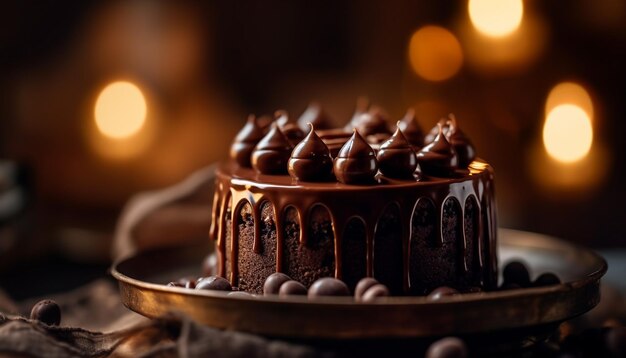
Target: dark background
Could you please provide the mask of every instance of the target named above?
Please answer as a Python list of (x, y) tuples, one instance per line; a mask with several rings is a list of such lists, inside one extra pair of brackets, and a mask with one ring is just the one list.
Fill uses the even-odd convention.
[[(101, 274), (108, 263), (114, 224), (126, 200), (134, 193), (175, 184), (195, 170), (225, 157), (231, 140), (249, 113), (270, 114), (281, 107), (298, 117), (310, 100), (318, 100), (339, 125), (349, 121), (358, 96), (366, 96), (386, 110), (394, 123), (411, 106), (415, 107), (423, 128), (429, 130), (439, 118), (453, 112), (483, 158), (495, 166), (501, 226), (546, 233), (597, 248), (624, 246), (626, 236), (624, 134), (625, 123), (626, 4), (620, 0), (525, 1), (523, 26), (535, 28), (520, 35), (532, 51), (507, 62), (491, 62), (493, 47), (479, 47), (472, 41), (478, 36), (468, 22), (466, 1), (328, 1), (306, 2), (280, 1), (135, 1), (21, 1), (0, 4), (0, 157), (5, 178), (1, 189), (20, 188), (17, 204), (3, 216), (0, 234), (0, 283), (18, 297), (31, 293), (19, 284), (55, 267), (63, 278), (59, 283), (42, 282), (35, 292), (68, 287)], [(588, 159), (566, 167), (550, 161), (541, 143), (545, 101), (552, 87), (565, 80), (580, 83), (590, 94), (594, 107), (594, 142)], [(148, 120), (157, 130), (149, 143), (130, 156), (112, 156), (116, 142), (98, 147), (89, 131), (95, 100), (104, 85), (119, 80), (131, 81), (144, 91), (148, 105)], [(407, 55), (412, 34), (426, 24), (444, 27), (458, 39), (463, 53), (463, 64), (453, 76), (441, 82), (427, 81), (414, 73)]]

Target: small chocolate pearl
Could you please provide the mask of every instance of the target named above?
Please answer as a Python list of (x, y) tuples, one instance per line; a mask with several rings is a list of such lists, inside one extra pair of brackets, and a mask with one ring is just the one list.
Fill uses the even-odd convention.
[(377, 280), (371, 277), (367, 277), (363, 278), (357, 283), (354, 294), (356, 300), (358, 301), (362, 298), (364, 293), (371, 287), (379, 283)]
[(55, 301), (51, 300), (43, 300), (38, 302), (33, 306), (30, 315), (30, 319), (37, 320), (48, 325), (59, 325), (61, 321), (61, 310), (59, 306)]
[(360, 300), (362, 302), (373, 302), (377, 299), (381, 297), (386, 297), (390, 295), (388, 288), (384, 285), (380, 284), (375, 284), (377, 285), (372, 286), (365, 291)]
[(557, 285), (561, 283), (561, 280), (555, 274), (551, 273), (543, 273), (534, 281), (533, 285), (537, 287), (548, 286), (553, 285)]
[(455, 337), (447, 337), (434, 342), (429, 347), (426, 353), (425, 358), (464, 358), (468, 356), (468, 352), (466, 344), (460, 339)]
[(518, 261), (512, 261), (505, 266), (503, 272), (503, 283), (513, 283), (518, 284), (523, 287), (527, 287), (530, 286), (530, 278), (528, 270), (526, 266), (522, 263)]
[(626, 328), (622, 327), (617, 328), (610, 328), (607, 332), (605, 337), (605, 341), (606, 349), (613, 357), (626, 357)]
[(453, 288), (445, 286), (444, 286), (437, 288), (430, 292), (430, 293), (427, 297), (428, 300), (435, 301), (440, 300), (441, 298), (459, 294), (459, 293), (460, 292)]
[(195, 289), (207, 290), (230, 291), (233, 289), (229, 281), (222, 277), (218, 276), (210, 276), (203, 278), (199, 279), (196, 284)]
[(265, 281), (263, 288), (263, 294), (265, 295), (278, 294), (281, 285), (286, 282), (292, 279), (284, 273), (277, 272), (268, 276)]
[(244, 291), (234, 291), (229, 293), (226, 295), (230, 297), (243, 298), (251, 298), (254, 296)]
[(307, 295), (307, 289), (304, 285), (297, 281), (293, 280), (290, 280), (283, 283), (280, 287), (278, 293), (280, 297), (285, 297), (293, 295)]
[(333, 278), (327, 277), (319, 279), (313, 283), (309, 289), (308, 294), (309, 298), (321, 296), (349, 296), (350, 292), (346, 284), (340, 280)]

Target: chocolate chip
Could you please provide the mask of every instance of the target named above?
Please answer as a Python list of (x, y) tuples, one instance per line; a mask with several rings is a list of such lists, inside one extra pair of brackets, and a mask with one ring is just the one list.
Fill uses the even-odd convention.
[(526, 287), (530, 286), (530, 276), (527, 267), (522, 262), (516, 261), (512, 261), (505, 266), (503, 272), (503, 283), (512, 283), (520, 285), (522, 287)]
[(292, 279), (284, 273), (277, 272), (270, 275), (266, 278), (263, 288), (263, 294), (265, 295), (278, 294), (281, 285), (286, 282)]
[(307, 295), (307, 289), (304, 285), (297, 281), (293, 280), (290, 280), (283, 283), (280, 287), (278, 293), (280, 297), (286, 297), (292, 295)]
[(375, 284), (375, 285), (368, 288), (362, 296), (360, 300), (362, 302), (372, 302), (381, 297), (386, 297), (390, 295), (388, 288), (385, 285), (381, 284)]
[(464, 358), (468, 356), (468, 351), (465, 343), (461, 339), (454, 337), (448, 337), (439, 340), (431, 344), (428, 349), (425, 356), (427, 358)]
[(459, 293), (460, 292), (453, 288), (445, 286), (443, 286), (433, 290), (427, 297), (428, 300), (435, 301), (440, 300), (441, 298), (459, 294)]
[(537, 287), (540, 287), (553, 285), (557, 285), (561, 283), (561, 280), (555, 274), (551, 273), (543, 273), (534, 281), (533, 285)]
[(30, 314), (30, 319), (37, 320), (48, 325), (59, 325), (61, 321), (61, 310), (59, 306), (55, 301), (51, 300), (43, 300), (36, 303), (33, 307)]
[(210, 277), (205, 277), (198, 280), (195, 287), (197, 289), (208, 290), (231, 291), (232, 287), (229, 281), (222, 277), (218, 276), (208, 276)]
[(309, 289), (308, 294), (309, 298), (321, 296), (349, 296), (350, 292), (346, 284), (340, 280), (333, 278), (327, 277), (319, 279), (313, 283)]
[(354, 294), (355, 299), (358, 301), (362, 298), (363, 294), (371, 287), (379, 283), (377, 280), (371, 277), (367, 277), (360, 279), (356, 286)]

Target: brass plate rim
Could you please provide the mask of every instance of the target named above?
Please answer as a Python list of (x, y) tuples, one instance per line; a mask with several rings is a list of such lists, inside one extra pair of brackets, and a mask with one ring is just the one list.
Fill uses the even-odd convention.
[[(123, 303), (131, 310), (148, 317), (157, 317), (169, 311), (180, 311), (207, 325), (217, 328), (232, 329), (265, 335), (298, 338), (331, 338), (421, 337), (451, 334), (472, 334), (504, 329), (523, 328), (560, 322), (582, 314), (594, 307), (599, 301), (599, 280), (607, 271), (606, 261), (594, 251), (549, 236), (507, 229), (500, 229), (501, 244), (536, 249), (544, 247), (559, 248), (586, 255), (595, 263), (595, 270), (564, 284), (542, 287), (466, 294), (448, 297), (434, 302), (422, 297), (389, 297), (373, 303), (355, 303), (350, 297), (331, 297), (312, 300), (298, 297), (283, 299), (275, 296), (243, 297), (228, 296), (227, 292), (192, 290), (167, 286), (140, 280), (124, 274), (124, 265), (138, 259), (141, 255), (116, 262), (111, 269), (111, 274), (118, 280)], [(493, 314), (492, 310), (501, 310), (502, 317)], [(523, 305), (529, 306), (528, 316), (524, 311)], [(384, 319), (380, 319), (379, 315), (389, 315)], [(517, 242), (523, 236), (525, 243)]]

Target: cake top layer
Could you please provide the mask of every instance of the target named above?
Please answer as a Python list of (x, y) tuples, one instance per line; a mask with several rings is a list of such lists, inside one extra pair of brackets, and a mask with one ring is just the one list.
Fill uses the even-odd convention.
[(248, 178), (263, 176), (265, 180), (281, 185), (293, 185), (298, 182), (354, 185), (362, 186), (367, 185), (395, 184), (460, 178), (483, 170), (487, 163), (479, 161), (472, 167), (476, 155), (474, 146), (460, 128), (454, 115), (444, 118), (425, 137), (413, 109), (409, 109), (405, 115), (392, 130), (384, 113), (380, 108), (375, 107), (368, 110), (366, 106), (359, 106), (355, 114), (344, 128), (332, 128), (332, 119), (314, 102), (297, 121), (292, 120), (285, 111), (277, 111), (273, 121), (250, 115), (246, 124), (236, 137), (231, 147), (232, 162), (227, 170), (232, 173), (240, 173)]

